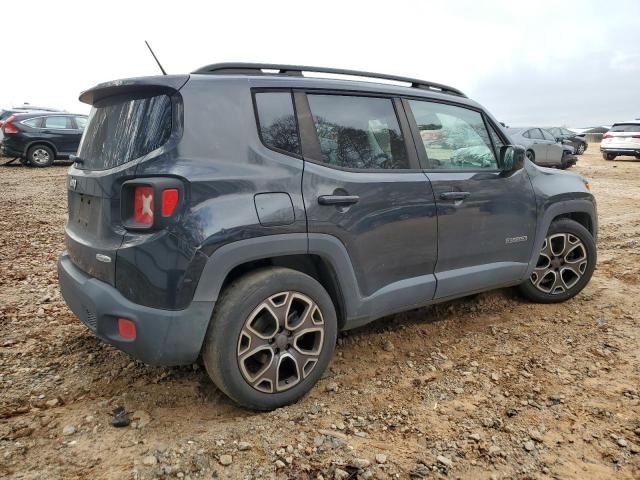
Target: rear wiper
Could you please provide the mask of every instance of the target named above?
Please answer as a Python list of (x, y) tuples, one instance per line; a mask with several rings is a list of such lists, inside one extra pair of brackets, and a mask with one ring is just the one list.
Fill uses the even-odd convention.
[(84, 164), (84, 160), (77, 156), (72, 154), (73, 155), (69, 155), (69, 159), (74, 163), (80, 164)]

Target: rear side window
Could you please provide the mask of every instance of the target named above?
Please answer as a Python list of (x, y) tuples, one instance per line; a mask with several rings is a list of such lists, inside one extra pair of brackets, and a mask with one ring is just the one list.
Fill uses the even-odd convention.
[(70, 117), (62, 116), (50, 116), (45, 118), (43, 128), (58, 129), (73, 129), (72, 123)]
[(22, 121), (21, 123), (33, 128), (39, 128), (42, 120), (41, 116), (37, 118), (34, 118)]
[(614, 124), (610, 130), (612, 132), (640, 132), (640, 124)]
[(410, 100), (409, 104), (417, 125), (424, 149), (428, 159), (430, 168), (439, 169), (497, 169), (497, 158), (481, 113), (463, 107), (426, 101)]
[(296, 119), (295, 117), (292, 98), (290, 92), (263, 92), (255, 94), (255, 99), (260, 135), (263, 142), (267, 147), (277, 150), (298, 155), (301, 153)]
[(357, 169), (406, 169), (410, 168), (405, 144), (393, 104), (390, 99), (381, 98), (332, 95), (308, 95), (308, 100), (324, 163), (334, 166)]
[(84, 161), (79, 168), (98, 170), (113, 168), (148, 154), (166, 143), (172, 132), (172, 102), (170, 97), (166, 95), (140, 98), (112, 98), (98, 104), (92, 108), (77, 155)]
[(555, 141), (555, 139), (552, 134), (545, 130), (541, 130), (545, 140), (551, 141)]
[(76, 124), (78, 129), (79, 129), (83, 130), (86, 126), (87, 122), (87, 118), (85, 117), (76, 116), (75, 119)]

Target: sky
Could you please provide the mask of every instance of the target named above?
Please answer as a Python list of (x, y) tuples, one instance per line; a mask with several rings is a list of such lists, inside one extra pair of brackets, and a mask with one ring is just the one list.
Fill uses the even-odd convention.
[(314, 65), (379, 72), (425, 79), (454, 86), (485, 106), (495, 117), (511, 126), (537, 125), (581, 127), (610, 124), (616, 121), (640, 118), (640, 1), (455, 1), (281, 1), (148, 1), (144, 0), (74, 1), (55, 2), (35, 0), (1, 3), (0, 12), (3, 22), (3, 43), (0, 59), (0, 108), (27, 103), (61, 108), (78, 113), (87, 113), (90, 107), (77, 101), (80, 92), (100, 82), (121, 78), (159, 74), (158, 68), (143, 42), (148, 39), (168, 73), (188, 73), (205, 64), (231, 61)]

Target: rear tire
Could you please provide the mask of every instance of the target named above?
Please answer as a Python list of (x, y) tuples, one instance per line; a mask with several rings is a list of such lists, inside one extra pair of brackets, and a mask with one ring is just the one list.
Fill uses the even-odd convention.
[(525, 298), (538, 303), (556, 303), (563, 302), (577, 295), (587, 284), (591, 278), (596, 265), (597, 255), (596, 245), (591, 234), (584, 226), (573, 220), (562, 218), (551, 223), (537, 262), (536, 267), (530, 277), (519, 285), (519, 290)]
[(271, 267), (255, 271), (237, 279), (226, 288), (218, 300), (206, 336), (202, 354), (203, 363), (213, 382), (228, 396), (240, 405), (257, 410), (271, 410), (295, 402), (308, 392), (320, 378), (331, 360), (337, 337), (337, 320), (335, 308), (329, 295), (319, 282), (306, 274), (286, 268)]
[(49, 147), (45, 145), (35, 145), (30, 147), (27, 153), (27, 159), (29, 163), (33, 166), (42, 168), (43, 167), (48, 167), (52, 165), (54, 160), (54, 154), (53, 150)]
[(615, 159), (616, 157), (616, 155), (609, 153), (604, 152), (602, 155), (603, 159), (609, 161), (611, 161)]

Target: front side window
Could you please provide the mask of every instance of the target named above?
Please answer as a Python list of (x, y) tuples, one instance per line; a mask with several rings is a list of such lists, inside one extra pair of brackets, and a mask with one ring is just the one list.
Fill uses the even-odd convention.
[(62, 116), (50, 116), (45, 118), (43, 128), (58, 129), (71, 129), (73, 128), (70, 117)]
[(301, 152), (296, 119), (293, 106), (292, 98), (290, 92), (263, 92), (255, 94), (255, 100), (258, 117), (258, 121), (261, 137), (263, 142), (267, 147), (299, 155)]
[(410, 169), (404, 140), (392, 101), (386, 98), (309, 94), (308, 100), (322, 155), (322, 162), (332, 166), (357, 169)]
[(461, 107), (439, 103), (417, 100), (410, 100), (409, 104), (417, 125), (421, 140), (431, 168), (440, 169), (497, 169), (497, 157), (493, 149), (489, 135), (482, 116), (479, 112)]

